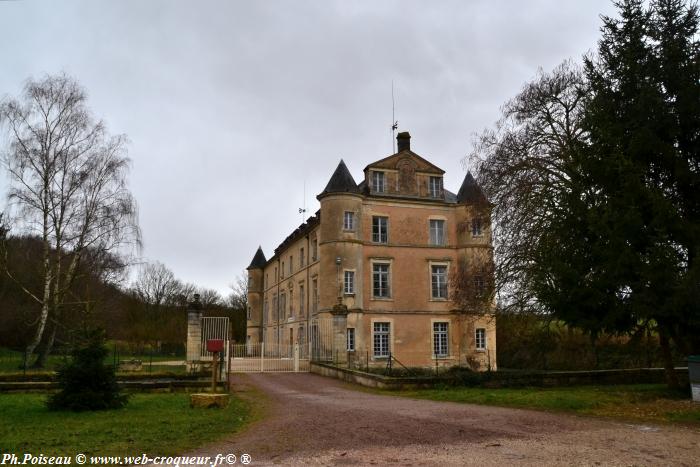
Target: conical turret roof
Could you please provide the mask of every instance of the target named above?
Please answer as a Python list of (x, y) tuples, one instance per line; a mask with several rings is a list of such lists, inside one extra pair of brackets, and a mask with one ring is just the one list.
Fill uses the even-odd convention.
[(467, 173), (457, 195), (457, 203), (478, 204), (489, 203), (484, 193), (470, 172)]
[(325, 188), (319, 196), (321, 195), (333, 193), (361, 193), (354, 179), (348, 169), (343, 160), (341, 159), (337, 167)]
[(266, 265), (267, 261), (260, 245), (247, 269), (262, 269)]

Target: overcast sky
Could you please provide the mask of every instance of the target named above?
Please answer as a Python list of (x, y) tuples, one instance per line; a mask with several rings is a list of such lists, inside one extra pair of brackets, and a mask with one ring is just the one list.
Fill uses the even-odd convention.
[[(473, 136), (498, 120), (500, 106), (536, 75), (538, 67), (549, 70), (568, 57), (576, 60), (596, 46), (602, 14), (615, 14), (610, 0), (495, 1), (172, 1), (18, 1), (0, 1), (0, 97), (19, 94), (25, 79), (63, 71), (78, 79), (89, 93), (89, 104), (95, 115), (105, 120), (111, 132), (129, 136), (130, 186), (139, 204), (145, 260), (164, 262), (180, 279), (228, 293), (228, 285), (246, 268), (259, 244), (269, 259), (275, 247), (303, 220), (297, 210), (305, 204), (309, 215), (319, 208), (315, 196), (322, 190), (342, 157), (358, 183), (366, 164), (391, 154), (392, 79), (394, 83), (399, 130), (412, 133), (412, 149), (445, 170), (445, 188), (456, 192), (466, 172), (460, 161), (470, 150)], [(8, 178), (0, 176), (0, 192), (6, 193)]]

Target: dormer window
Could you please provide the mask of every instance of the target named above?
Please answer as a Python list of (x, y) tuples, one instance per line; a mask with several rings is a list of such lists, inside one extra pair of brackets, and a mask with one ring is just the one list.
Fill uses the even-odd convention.
[(385, 192), (385, 176), (384, 172), (374, 171), (372, 173), (372, 188), (374, 192), (381, 193)]
[(437, 198), (441, 198), (443, 191), (442, 181), (442, 177), (437, 177), (431, 176), (429, 180), (429, 187), (430, 197)]

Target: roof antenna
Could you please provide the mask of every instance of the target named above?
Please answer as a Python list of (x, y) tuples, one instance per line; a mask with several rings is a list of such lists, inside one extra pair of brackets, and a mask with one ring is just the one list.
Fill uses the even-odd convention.
[(392, 136), (392, 143), (393, 153), (396, 153), (396, 142), (395, 133), (398, 127), (398, 122), (395, 118), (395, 110), (394, 87), (394, 83), (392, 79), (392, 124), (391, 128)]
[(301, 216), (303, 225), (304, 221), (306, 210), (306, 204), (305, 185), (305, 181), (304, 179), (303, 198), (303, 207), (299, 208), (298, 211)]

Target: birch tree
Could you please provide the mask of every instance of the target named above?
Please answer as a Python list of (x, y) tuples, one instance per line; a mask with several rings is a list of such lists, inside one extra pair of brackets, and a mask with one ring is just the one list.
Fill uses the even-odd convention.
[[(37, 304), (40, 309), (33, 336), (26, 348), (25, 365), (42, 343), (41, 352), (35, 364), (40, 367), (53, 345), (57, 329), (62, 326), (61, 313), (69, 290), (87, 256), (123, 252), (126, 246), (140, 245), (140, 234), (137, 221), (137, 205), (126, 184), (129, 165), (126, 148), (127, 141), (124, 135), (110, 136), (103, 122), (94, 118), (88, 108), (86, 92), (76, 80), (64, 74), (46, 76), (39, 80), (28, 80), (20, 97), (8, 99), (0, 105), (0, 120), (8, 135), (2, 159), (11, 179), (8, 198), (14, 234), (38, 236), (42, 242), (42, 288), (37, 290), (18, 284)], [(4, 273), (13, 279), (13, 264), (3, 263)]]

